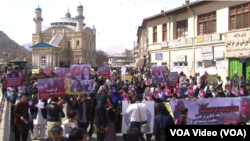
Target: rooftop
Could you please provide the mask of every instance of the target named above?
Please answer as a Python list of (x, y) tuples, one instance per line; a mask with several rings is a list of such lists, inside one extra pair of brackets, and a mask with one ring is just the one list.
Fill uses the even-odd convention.
[(59, 47), (48, 43), (42, 42), (40, 42), (32, 46), (31, 47), (31, 48), (35, 48), (48, 47)]

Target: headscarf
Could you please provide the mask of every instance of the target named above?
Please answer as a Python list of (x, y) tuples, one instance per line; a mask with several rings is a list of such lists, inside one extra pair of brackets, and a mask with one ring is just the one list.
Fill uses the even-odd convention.
[(105, 95), (101, 95), (99, 102), (104, 105), (107, 105), (107, 96)]
[(113, 92), (113, 90), (117, 88), (113, 87), (112, 86), (111, 93), (112, 97), (113, 95), (112, 102), (113, 103), (115, 107), (117, 107), (119, 103), (120, 100), (121, 102), (122, 98), (120, 94), (119, 94), (117, 90), (116, 89), (116, 93)]

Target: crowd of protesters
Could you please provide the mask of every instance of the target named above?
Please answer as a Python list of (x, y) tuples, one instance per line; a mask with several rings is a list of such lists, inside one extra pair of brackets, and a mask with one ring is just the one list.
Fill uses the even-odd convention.
[[(2, 91), (6, 96), (11, 106), (11, 124), (12, 130), (15, 134), (15, 140), (20, 141), (20, 136), (23, 141), (27, 141), (28, 135), (31, 131), (33, 139), (38, 139), (48, 141), (84, 141), (91, 138), (96, 132), (98, 141), (116, 141), (116, 134), (121, 133), (123, 112), (122, 109), (122, 101), (128, 101), (129, 105), (127, 108), (126, 113), (131, 115), (131, 121), (130, 128), (127, 134), (123, 134), (124, 141), (138, 140), (145, 141), (150, 141), (153, 135), (156, 141), (166, 141), (166, 125), (187, 125), (186, 118), (188, 114), (188, 109), (184, 108), (181, 109), (181, 115), (176, 122), (167, 109), (164, 103), (168, 102), (172, 99), (183, 99), (192, 100), (207, 98), (229, 97), (248, 96), (250, 91), (250, 84), (247, 84), (243, 76), (238, 76), (237, 71), (230, 81), (227, 76), (227, 82), (224, 83), (218, 75), (218, 84), (214, 86), (209, 85), (206, 73), (199, 77), (197, 73), (194, 77), (190, 76), (188, 79), (182, 71), (179, 75), (179, 78), (175, 88), (168, 89), (167, 87), (170, 80), (168, 78), (168, 70), (164, 71), (164, 81), (160, 83), (154, 83), (152, 80), (152, 74), (150, 70), (145, 71), (141, 69), (127, 69), (126, 73), (133, 76), (132, 80), (121, 81), (121, 70), (117, 69), (111, 76), (105, 77), (93, 74), (92, 78), (95, 82), (90, 94), (69, 95), (66, 93), (65, 97), (53, 97), (49, 99), (38, 99), (37, 79), (52, 78), (56, 76), (53, 72), (49, 75), (44, 74), (41, 69), (39, 74), (35, 75), (28, 71), (24, 72), (24, 90), (19, 88), (10, 88), (4, 89), (2, 86)], [(153, 134), (148, 133), (144, 136), (140, 131), (141, 121), (145, 122), (146, 110), (146, 105), (141, 101), (154, 101), (155, 109), (154, 131)], [(10, 64), (5, 73), (15, 73), (19, 72), (18, 68), (12, 69)], [(44, 108), (38, 107), (38, 102), (44, 102)], [(63, 112), (63, 107), (66, 103), (66, 113)], [(46, 125), (48, 138), (45, 140)], [(67, 117), (67, 121), (62, 121), (63, 117)], [(90, 130), (87, 132), (88, 126)], [(166, 88), (168, 92), (166, 93)]]

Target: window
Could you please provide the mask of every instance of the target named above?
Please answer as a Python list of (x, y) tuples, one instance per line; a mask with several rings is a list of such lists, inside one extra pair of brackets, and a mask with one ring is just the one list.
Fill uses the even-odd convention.
[(78, 57), (76, 60), (77, 65), (78, 64), (80, 63), (80, 59)]
[(198, 67), (203, 67), (203, 62), (198, 62)]
[(187, 37), (188, 35), (188, 24), (187, 20), (185, 20), (177, 22), (177, 37), (178, 39)]
[(178, 66), (178, 63), (174, 63), (174, 66)]
[(46, 57), (44, 56), (42, 57), (41, 58), (41, 67), (46, 67)]
[(67, 41), (67, 48), (70, 49), (71, 47), (71, 42), (69, 41)]
[(214, 60), (212, 63), (213, 68), (214, 67), (216, 67), (216, 62)]
[(168, 64), (166, 63), (162, 63), (162, 65), (166, 66)]
[(216, 12), (212, 12), (214, 13), (205, 14), (205, 15), (198, 16), (198, 35), (202, 35), (216, 33)]
[(91, 50), (92, 50), (91, 46), (91, 42), (89, 47), (90, 49)]
[(89, 63), (91, 66), (91, 60), (90, 58)]
[(248, 4), (245, 4), (237, 6), (230, 8), (230, 18), (229, 22), (230, 22), (229, 26), (230, 30), (232, 30), (246, 28), (250, 27), (250, 22), (249, 24), (250, 17), (249, 19), (250, 13), (249, 7), (250, 3), (246, 3)]
[(162, 27), (162, 41), (167, 41), (167, 25), (165, 23)]
[(88, 50), (88, 42), (86, 42), (86, 50)]
[(70, 65), (71, 63), (71, 59), (67, 59), (67, 65), (71, 66)]
[(88, 64), (88, 60), (86, 58), (86, 63), (84, 64)]
[(77, 46), (79, 46), (79, 40), (77, 40)]
[(183, 63), (183, 66), (187, 66), (187, 63)]
[(179, 63), (179, 66), (182, 66), (183, 64), (184, 63)]
[(157, 41), (157, 27), (153, 27), (153, 43), (156, 43)]

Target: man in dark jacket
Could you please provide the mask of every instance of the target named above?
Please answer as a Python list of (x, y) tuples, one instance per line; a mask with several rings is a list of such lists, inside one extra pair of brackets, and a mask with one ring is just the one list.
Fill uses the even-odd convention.
[(63, 130), (61, 126), (60, 125), (57, 125), (53, 126), (49, 132), (50, 132), (51, 136), (48, 136), (49, 138), (42, 140), (45, 141), (67, 141), (68, 139), (64, 137), (63, 136)]
[(78, 98), (74, 103), (73, 106), (77, 109), (78, 115), (77, 119), (78, 127), (87, 130), (87, 128), (91, 121), (90, 118), (91, 112), (90, 108), (91, 110), (91, 105), (89, 101), (87, 101), (87, 97), (86, 94), (80, 94), (79, 93)]
[(178, 119), (177, 124), (178, 125), (187, 125), (187, 122), (188, 110), (187, 108), (183, 108), (181, 111), (181, 115), (182, 114), (180, 118)]
[(90, 116), (91, 122), (89, 132), (89, 137), (91, 137), (93, 132), (93, 122), (95, 115), (95, 109), (97, 102), (95, 98), (95, 93), (90, 93), (88, 101), (90, 102), (91, 109), (90, 112)]
[(55, 96), (51, 98), (51, 104), (50, 104), (46, 107), (47, 111), (47, 127), (48, 137), (50, 137), (51, 136), (51, 132), (50, 131), (52, 127), (56, 125), (60, 125), (60, 120), (59, 115), (61, 111), (61, 107), (57, 104), (59, 100), (58, 101), (58, 97)]
[(65, 97), (64, 98), (67, 104), (66, 109), (66, 115), (68, 118), (68, 114), (70, 110), (76, 110), (76, 107), (75, 109), (73, 105), (76, 100), (77, 96), (75, 95), (65, 95)]

